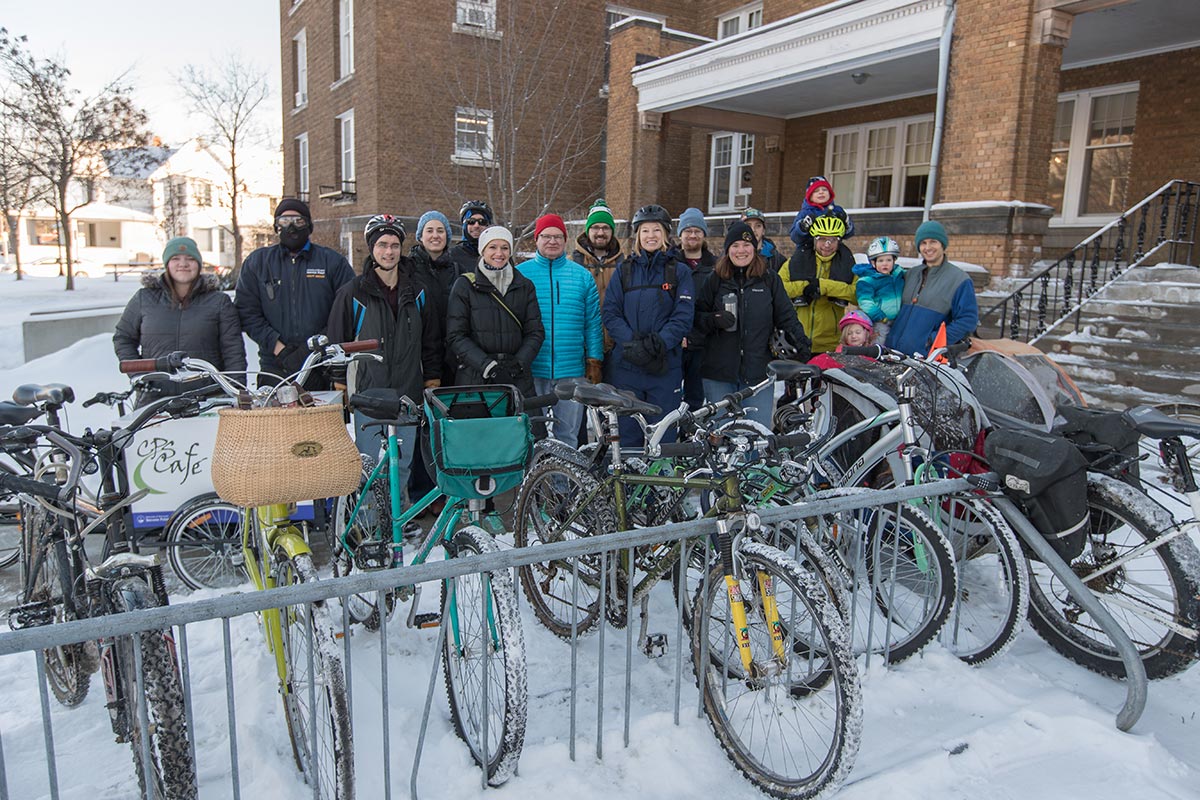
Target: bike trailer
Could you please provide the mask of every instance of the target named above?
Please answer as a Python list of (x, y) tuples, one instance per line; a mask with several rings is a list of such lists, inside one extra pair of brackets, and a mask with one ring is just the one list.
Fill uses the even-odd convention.
[(425, 390), (425, 423), (428, 427), (428, 437), (422, 437), (423, 453), (429, 471), (434, 474), (438, 489), (449, 496), (472, 499), (485, 499), (518, 487), (533, 453), (529, 418), (522, 410), (521, 395), (515, 387), (504, 385), (433, 388)]
[(989, 433), (984, 444), (985, 455), (991, 466), (1000, 476), (1005, 493), (1021, 506), (1029, 520), (1046, 538), (1062, 558), (1069, 562), (1082, 554), (1090, 521), (1087, 500), (1087, 460), (1072, 443), (1063, 437), (1026, 430), (997, 429)]

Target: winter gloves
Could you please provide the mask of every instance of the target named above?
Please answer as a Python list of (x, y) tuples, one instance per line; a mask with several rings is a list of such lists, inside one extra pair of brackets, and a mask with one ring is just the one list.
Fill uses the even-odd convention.
[(735, 329), (737, 321), (736, 317), (732, 312), (721, 309), (712, 313), (713, 323), (722, 330), (730, 331)]
[(640, 367), (647, 372), (654, 375), (664, 375), (667, 371), (667, 349), (661, 337), (655, 333), (648, 333), (623, 344), (623, 359), (632, 365)]
[(594, 384), (598, 384), (603, 382), (603, 374), (602, 361), (597, 359), (586, 359), (586, 377), (588, 381)]
[(811, 305), (820, 295), (820, 289), (819, 280), (808, 280), (808, 282), (802, 292), (802, 297), (805, 305)]

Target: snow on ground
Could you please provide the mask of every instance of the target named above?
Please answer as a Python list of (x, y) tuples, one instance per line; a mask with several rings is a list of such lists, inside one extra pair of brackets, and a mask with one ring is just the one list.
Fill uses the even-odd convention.
[[(1007, 654), (979, 668), (966, 667), (937, 646), (893, 669), (864, 665), (865, 732), (855, 768), (838, 798), (847, 800), (1086, 798), (1092, 800), (1200, 797), (1200, 669), (1151, 684), (1146, 712), (1131, 734), (1118, 732), (1112, 722), (1125, 697), (1125, 687), (1064, 660), (1027, 629)], [(612, 798), (759, 798), (725, 758), (704, 719), (696, 717), (697, 695), (686, 653), (682, 662), (680, 725), (673, 724), (677, 630), (667, 584), (653, 596), (651, 630), (669, 634), (670, 652), (654, 661), (635, 651), (632, 656), (630, 747), (622, 747), (625, 701), (625, 631), (606, 630), (603, 676), (603, 760), (596, 759), (599, 638), (594, 634), (580, 645), (577, 760), (569, 761), (570, 647), (541, 628), (527, 606), (521, 605), (528, 654), (529, 724), (519, 774), (500, 790), (483, 791), (467, 750), (453, 732), (439, 673), (419, 781), (419, 797), (602, 800)], [(253, 798), (308, 797), (308, 792), (294, 767), (272, 668), (253, 616), (231, 620), (241, 797)], [(114, 742), (98, 677), (85, 703), (73, 710), (50, 704), (59, 783), (64, 800), (123, 800), (137, 795), (129, 746)], [(232, 797), (222, 638), (219, 622), (190, 625), (188, 635), (201, 798)], [(0, 659), (0, 738), (9, 796), (31, 800), (50, 796), (33, 656), (24, 654)], [(387, 653), (393, 797), (405, 797), (438, 633), (406, 629), (407, 603), (399, 608), (389, 631)], [(356, 628), (350, 636), (358, 798), (383, 798), (381, 651), (379, 636)], [(78, 396), (124, 387), (108, 337), (98, 336), (26, 365), (0, 370), (0, 396), (20, 382), (58, 380), (73, 383)], [(13, 314), (26, 304), (56, 302), (35, 290), (14, 298), (7, 283), (0, 290), (0, 318), (11, 327)], [(107, 423), (112, 414), (103, 408), (75, 409), (70, 418), (72, 428)], [(438, 591), (429, 586), (423, 610), (432, 610)]]

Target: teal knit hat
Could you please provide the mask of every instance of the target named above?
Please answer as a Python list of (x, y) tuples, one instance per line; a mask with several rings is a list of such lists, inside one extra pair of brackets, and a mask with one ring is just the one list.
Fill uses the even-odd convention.
[(203, 266), (203, 259), (196, 243), (193, 239), (186, 237), (176, 237), (167, 242), (162, 255), (162, 261), (164, 268), (172, 256), (181, 254), (189, 256), (196, 260), (199, 265)]
[(614, 218), (609, 207), (603, 198), (599, 198), (595, 202), (589, 210), (586, 220), (585, 227), (585, 232), (591, 228), (594, 224), (599, 223), (606, 224), (615, 231), (616, 226)]
[(945, 249), (948, 247), (948, 237), (944, 227), (940, 222), (933, 220), (929, 220), (922, 223), (918, 228), (914, 236), (915, 243), (919, 246), (920, 242), (926, 239), (933, 239), (939, 241)]

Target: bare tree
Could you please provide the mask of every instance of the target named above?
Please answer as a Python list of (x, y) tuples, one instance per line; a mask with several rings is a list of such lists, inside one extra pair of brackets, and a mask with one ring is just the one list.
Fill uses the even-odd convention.
[[(21, 216), (33, 204), (46, 199), (48, 184), (38, 178), (30, 163), (31, 144), (28, 139), (28, 131), (8, 109), (0, 100), (0, 214), (7, 236), (6, 252), (14, 261), (16, 281), (23, 278), (20, 248), (19, 221)], [(2, 92), (5, 97), (10, 96), (12, 86), (5, 86)]]
[[(406, 171), (414, 183), (414, 194), (433, 186), (449, 207), (457, 207), (481, 167), (485, 176), (486, 198), (500, 222), (530, 232), (535, 218), (548, 210), (569, 211), (560, 207), (569, 190), (576, 205), (598, 189), (600, 152), (604, 125), (604, 101), (601, 96), (605, 65), (597, 50), (603, 40), (596, 37), (603, 23), (604, 6), (555, 0), (516, 0), (501, 4), (492, 25), (498, 37), (452, 35), (443, 89), (454, 104), (456, 162), (476, 162), (468, 167), (446, 168), (444, 149), (411, 160)], [(595, 39), (596, 48), (580, 44)]]
[[(15, 37), (0, 27), (0, 64), (11, 80), (16, 93), (0, 100), (5, 108), (27, 132), (28, 162), (34, 173), (50, 185), (49, 200), (57, 217), (64, 254), (66, 290), (74, 290), (74, 260), (71, 215), (91, 200), (91, 186), (108, 171), (104, 151), (138, 147), (146, 142), (146, 115), (132, 100), (129, 87), (120, 76), (94, 94), (85, 97), (69, 85), (70, 71), (60, 62), (51, 58), (38, 59), (27, 50), (25, 37)], [(71, 194), (72, 181), (85, 188), (83, 197)]]
[(245, 183), (238, 175), (246, 149), (265, 140), (266, 131), (256, 113), (268, 95), (268, 86), (264, 73), (236, 56), (227, 56), (220, 59), (216, 67), (208, 69), (188, 64), (176, 81), (192, 106), (193, 113), (203, 118), (210, 126), (214, 145), (218, 150), (228, 172), (229, 181), (225, 188), (230, 214), (230, 225), (226, 227), (234, 241), (234, 272), (239, 271), (243, 260), (243, 233), (239, 224), (239, 196), (247, 191)]

